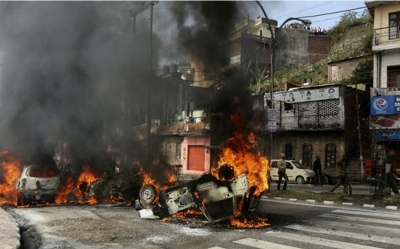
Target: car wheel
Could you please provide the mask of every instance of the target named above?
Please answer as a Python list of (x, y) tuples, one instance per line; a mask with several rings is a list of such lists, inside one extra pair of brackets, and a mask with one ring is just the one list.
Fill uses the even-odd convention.
[(305, 181), (303, 177), (301, 176), (297, 176), (296, 179), (297, 184), (303, 184)]
[(156, 192), (153, 186), (149, 185), (144, 185), (140, 190), (139, 195), (140, 199), (140, 203), (143, 208), (150, 209), (153, 207), (153, 201), (155, 200), (156, 196)]

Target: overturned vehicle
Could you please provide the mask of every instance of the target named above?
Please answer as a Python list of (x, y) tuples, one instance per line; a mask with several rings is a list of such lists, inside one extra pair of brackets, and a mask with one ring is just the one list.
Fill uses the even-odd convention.
[(162, 190), (157, 189), (154, 185), (144, 185), (139, 192), (140, 199), (136, 201), (136, 209), (151, 209), (154, 215), (160, 218), (169, 217), (177, 213), (190, 209), (196, 209), (200, 210), (208, 221), (213, 222), (218, 222), (233, 217), (237, 217), (256, 210), (260, 197), (255, 194), (256, 186), (249, 186), (249, 184), (246, 172), (236, 177), (235, 178), (233, 168), (227, 165), (218, 168), (218, 177), (211, 174), (203, 174), (200, 178), (187, 182)]

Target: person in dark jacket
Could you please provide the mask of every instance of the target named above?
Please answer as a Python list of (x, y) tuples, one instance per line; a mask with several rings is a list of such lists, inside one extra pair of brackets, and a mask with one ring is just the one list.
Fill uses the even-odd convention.
[(336, 167), (336, 184), (329, 189), (330, 192), (332, 192), (336, 189), (341, 185), (343, 184), (343, 192), (344, 194), (348, 194), (348, 182), (346, 170), (347, 165), (346, 164), (346, 160), (344, 152), (342, 152), (339, 154), (339, 158)]
[(314, 182), (313, 180), (315, 186), (318, 185), (322, 186), (323, 184), (322, 179), (322, 173), (320, 157), (318, 156), (316, 156), (316, 159), (313, 164), (313, 170), (315, 174), (314, 178)]

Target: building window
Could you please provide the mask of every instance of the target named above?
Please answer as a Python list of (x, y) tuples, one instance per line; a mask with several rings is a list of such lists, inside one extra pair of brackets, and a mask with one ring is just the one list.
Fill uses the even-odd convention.
[(389, 13), (389, 40), (396, 39), (400, 38), (399, 37), (400, 18), (400, 12), (396, 12), (392, 13)]
[(400, 66), (389, 66), (391, 67), (387, 67), (387, 87), (389, 88), (396, 87), (394, 88), (399, 88), (400, 86)]
[(312, 145), (310, 144), (304, 144), (303, 147), (303, 154), (302, 152), (303, 159), (302, 157), (302, 162), (305, 167), (311, 168), (312, 166)]
[(287, 159), (291, 159), (293, 158), (292, 145), (290, 144), (285, 144), (284, 152), (286, 156)]
[(326, 143), (325, 154), (325, 168), (328, 167), (334, 167), (336, 164), (336, 145), (332, 143), (328, 143), (327, 145)]

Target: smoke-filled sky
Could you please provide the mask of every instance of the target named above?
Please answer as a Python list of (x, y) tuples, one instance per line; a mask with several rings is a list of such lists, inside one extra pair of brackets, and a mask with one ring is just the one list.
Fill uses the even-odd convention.
[(98, 6), (95, 2), (0, 2), (0, 49), (2, 56), (0, 79), (0, 126), (1, 148), (10, 149), (22, 155), (43, 152), (63, 141), (74, 147), (81, 154), (97, 152), (102, 149), (99, 145), (103, 145), (102, 131), (106, 125), (110, 125), (119, 115), (119, 101), (131, 94), (141, 101), (145, 101), (138, 92), (142, 91), (144, 78), (148, 70), (143, 62), (146, 58), (145, 47), (149, 39), (140, 39), (134, 45), (131, 29), (127, 29), (123, 22), (101, 15)]
[[(12, 150), (22, 155), (29, 155), (54, 149), (65, 141), (76, 153), (84, 156), (104, 150), (105, 139), (103, 131), (112, 129), (121, 117), (121, 112), (146, 102), (150, 55), (150, 17), (148, 9), (137, 15), (135, 42), (133, 32), (133, 18), (129, 15), (129, 11), (138, 9), (150, 2), (78, 2), (74, 1), (68, 2), (16, 2), (0, 2), (0, 148)], [(228, 61), (226, 35), (234, 23), (243, 16), (248, 15), (253, 18), (263, 13), (254, 1), (234, 2), (222, 1), (182, 2), (161, 1), (154, 6), (153, 23), (153, 43), (152, 58), (154, 70), (168, 63), (191, 59), (190, 55), (197, 50), (207, 51), (205, 58), (207, 62), (222, 65)], [(285, 2), (263, 2), (264, 7), (270, 18), (274, 18), (278, 10), (285, 6)], [(129, 100), (130, 106), (121, 108), (122, 100)]]
[[(0, 145), (2, 149), (10, 149), (16, 153), (27, 157), (52, 150), (64, 143), (68, 144), (75, 155), (87, 156), (105, 150), (104, 131), (113, 129), (118, 120), (121, 129), (121, 112), (134, 105), (146, 103), (146, 94), (149, 70), (149, 11), (147, 10), (137, 16), (135, 42), (133, 38), (133, 18), (129, 16), (129, 10), (135, 10), (149, 2), (109, 2), (31, 2), (0, 2), (0, 45), (1, 61), (0, 84)], [(179, 57), (181, 53), (187, 54), (196, 49), (213, 52), (206, 57), (212, 63), (226, 63), (226, 55), (221, 52), (226, 46), (225, 36), (236, 15), (236, 2), (171, 2), (169, 8), (154, 14), (153, 46), (152, 58), (156, 68), (161, 58)], [(173, 49), (162, 46), (174, 40), (176, 44)], [(130, 100), (130, 106), (121, 108), (122, 100)]]

